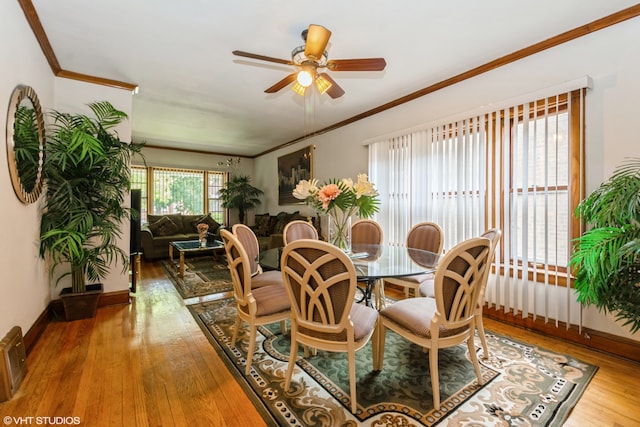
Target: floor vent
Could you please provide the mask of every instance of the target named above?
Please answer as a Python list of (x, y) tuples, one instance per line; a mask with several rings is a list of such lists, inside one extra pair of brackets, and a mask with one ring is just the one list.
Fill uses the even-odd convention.
[(15, 325), (9, 332), (0, 342), (0, 352), (2, 356), (2, 363), (0, 367), (0, 402), (8, 400), (14, 395), (21, 383), (27, 372), (26, 353), (21, 328)]

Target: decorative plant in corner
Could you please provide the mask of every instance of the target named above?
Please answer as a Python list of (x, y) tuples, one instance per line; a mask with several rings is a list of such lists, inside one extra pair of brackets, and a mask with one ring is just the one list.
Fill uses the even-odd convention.
[(129, 258), (125, 251), (118, 246), (122, 223), (131, 216), (131, 209), (123, 207), (126, 195), (130, 188), (130, 161), (133, 155), (141, 151), (143, 144), (121, 142), (113, 128), (128, 117), (125, 113), (116, 109), (107, 101), (88, 104), (95, 117), (79, 114), (75, 115), (53, 111), (50, 115), (53, 121), (48, 131), (43, 168), (46, 185), (45, 202), (41, 220), (40, 243), (40, 257), (50, 256), (50, 273), (52, 278), (61, 266), (68, 265), (70, 269), (58, 277), (56, 284), (64, 277), (71, 275), (72, 283), (71, 294), (86, 292), (85, 278), (92, 282), (107, 276), (111, 264), (120, 260), (123, 266), (123, 272), (127, 271)]
[(263, 195), (263, 191), (251, 185), (249, 176), (233, 175), (230, 179), (220, 191), (220, 197), (222, 200), (222, 206), (229, 209), (237, 208), (239, 212), (239, 221), (244, 225), (246, 211), (254, 208), (261, 203), (259, 196)]
[(584, 220), (591, 228), (575, 241), (575, 246), (570, 263), (576, 270), (575, 289), (578, 294), (578, 301), (585, 305), (595, 305), (598, 309), (615, 313), (617, 321), (624, 321), (624, 325), (631, 325), (631, 333), (640, 331), (640, 157), (628, 161), (616, 169), (611, 178), (582, 201), (576, 210), (576, 215)]

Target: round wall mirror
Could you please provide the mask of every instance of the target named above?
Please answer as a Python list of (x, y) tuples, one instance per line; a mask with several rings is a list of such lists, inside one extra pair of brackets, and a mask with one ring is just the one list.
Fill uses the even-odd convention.
[(26, 204), (36, 202), (42, 190), (43, 181), (44, 141), (44, 118), (36, 92), (30, 86), (18, 86), (13, 90), (8, 110), (6, 132), (7, 154), (8, 165), (14, 191), (20, 201)]

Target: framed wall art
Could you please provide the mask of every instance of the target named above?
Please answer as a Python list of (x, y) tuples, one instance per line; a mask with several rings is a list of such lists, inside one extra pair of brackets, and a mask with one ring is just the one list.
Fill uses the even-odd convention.
[(312, 171), (313, 163), (312, 159), (314, 146), (309, 146), (278, 158), (277, 165), (279, 205), (303, 203), (302, 202), (291, 194), (300, 180), (310, 180), (313, 176)]

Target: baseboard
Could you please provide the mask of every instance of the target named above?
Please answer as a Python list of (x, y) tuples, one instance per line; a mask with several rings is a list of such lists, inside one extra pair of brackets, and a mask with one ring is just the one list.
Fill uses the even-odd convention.
[(48, 306), (36, 320), (29, 330), (24, 335), (23, 339), (27, 356), (35, 345), (37, 341), (44, 331), (50, 321), (50, 311)]
[(501, 310), (484, 306), (482, 314), (488, 318), (524, 328), (555, 338), (564, 340), (612, 355), (620, 357), (636, 362), (640, 363), (640, 342), (635, 341), (630, 339), (583, 327), (581, 333), (576, 325), (571, 325), (567, 328), (566, 323), (559, 322), (557, 327), (555, 321), (547, 322), (540, 317), (534, 320), (531, 314), (526, 318), (511, 312), (507, 313)]
[[(59, 319), (64, 319), (64, 308), (61, 300), (57, 299), (51, 301), (46, 309), (44, 310), (24, 336), (24, 343), (27, 354), (29, 354), (46, 327), (51, 321)], [(115, 305), (130, 304), (130, 295), (128, 290), (112, 292), (104, 293), (100, 296), (98, 303), (98, 307), (102, 307)]]

